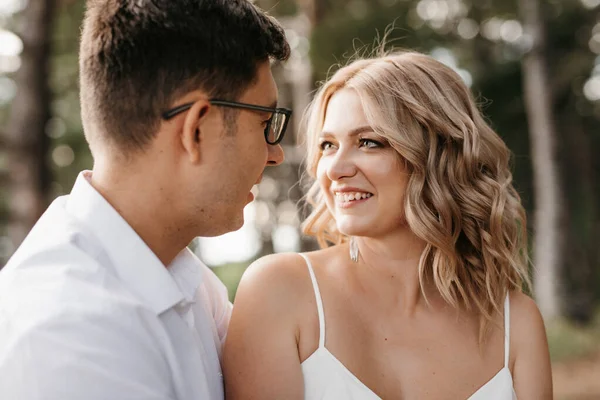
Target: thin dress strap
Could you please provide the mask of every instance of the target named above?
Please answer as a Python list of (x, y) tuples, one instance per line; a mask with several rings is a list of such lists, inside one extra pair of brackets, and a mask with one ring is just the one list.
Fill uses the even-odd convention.
[(505, 357), (504, 368), (508, 368), (509, 359), (510, 341), (510, 309), (509, 294), (507, 293), (504, 304), (504, 313), (505, 343), (504, 347), (505, 349)]
[(306, 254), (298, 253), (303, 257), (306, 262), (309, 271), (315, 294), (316, 301), (318, 313), (319, 323), (319, 348), (324, 347), (325, 343), (325, 324), (323, 307), (322, 300), (319, 288), (313, 268), (311, 263)]

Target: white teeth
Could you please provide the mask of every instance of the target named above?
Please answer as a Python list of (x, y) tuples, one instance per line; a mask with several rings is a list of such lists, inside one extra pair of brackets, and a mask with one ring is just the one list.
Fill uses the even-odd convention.
[(336, 192), (335, 194), (337, 201), (342, 202), (348, 202), (361, 199), (365, 199), (370, 197), (373, 195), (370, 193), (358, 192), (348, 193)]

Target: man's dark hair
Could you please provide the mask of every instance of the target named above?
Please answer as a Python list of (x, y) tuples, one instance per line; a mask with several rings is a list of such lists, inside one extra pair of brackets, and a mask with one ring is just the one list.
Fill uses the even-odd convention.
[(190, 91), (202, 89), (212, 97), (235, 100), (255, 81), (258, 66), (261, 61), (288, 59), (290, 49), (281, 26), (247, 0), (88, 0), (80, 47), (80, 75), (82, 114), (87, 137), (100, 135), (123, 150), (141, 149), (152, 139), (160, 122), (161, 114), (180, 96)]

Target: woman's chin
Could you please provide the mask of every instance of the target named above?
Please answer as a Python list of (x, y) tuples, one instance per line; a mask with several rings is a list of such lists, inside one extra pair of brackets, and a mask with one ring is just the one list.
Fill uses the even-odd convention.
[(356, 222), (348, 223), (350, 221), (344, 221), (344, 223), (338, 223), (337, 226), (339, 232), (347, 236), (363, 236), (368, 237), (373, 235), (375, 231), (373, 226), (370, 224), (361, 224)]

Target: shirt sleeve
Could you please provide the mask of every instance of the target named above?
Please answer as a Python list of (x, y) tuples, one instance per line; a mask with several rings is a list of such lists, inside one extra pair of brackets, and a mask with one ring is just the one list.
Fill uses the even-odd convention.
[(108, 308), (100, 312), (71, 312), (52, 315), (41, 321), (33, 321), (25, 315), (10, 318), (0, 312), (0, 391), (2, 399), (37, 400), (104, 400), (109, 399), (132, 400), (170, 400), (175, 398), (171, 384), (169, 368), (159, 349), (156, 339), (143, 328), (152, 322), (142, 321), (134, 314), (125, 315), (122, 310)]
[(229, 300), (227, 288), (212, 271), (206, 266), (207, 271), (204, 276), (207, 276), (207, 292), (209, 297), (212, 310), (212, 316), (214, 320), (221, 345), (223, 345), (225, 341), (230, 320), (233, 306)]

